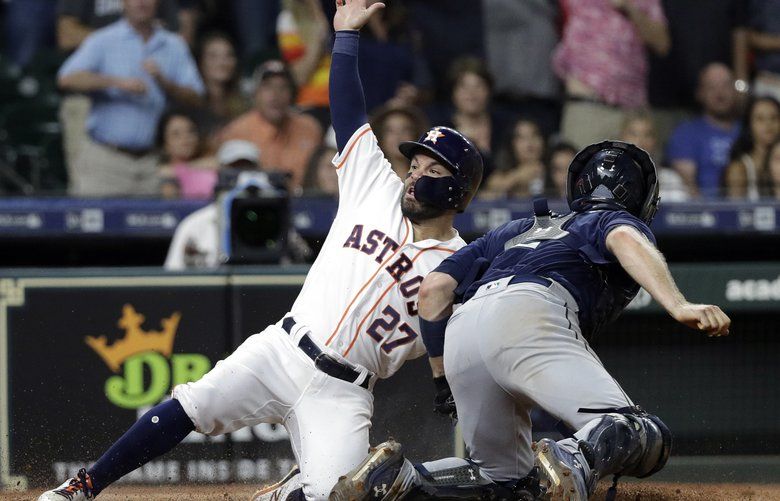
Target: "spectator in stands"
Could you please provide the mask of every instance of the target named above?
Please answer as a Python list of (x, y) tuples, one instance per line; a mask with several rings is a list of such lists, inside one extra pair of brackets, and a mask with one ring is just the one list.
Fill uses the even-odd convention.
[[(189, 269), (212, 269), (224, 264), (227, 258), (223, 253), (220, 242), (221, 236), (220, 209), (219, 202), (215, 201), (185, 217), (175, 230), (164, 265), (165, 270), (174, 271)], [(269, 189), (275, 189), (268, 176), (264, 173), (260, 163), (260, 152), (252, 141), (232, 140), (224, 143), (217, 153), (221, 171), (220, 182), (215, 188), (214, 198), (234, 187), (244, 172), (259, 173), (256, 179)], [(290, 255), (284, 261), (304, 262), (312, 253), (306, 243), (292, 227), (288, 234), (288, 246)]]
[(623, 110), (639, 108), (647, 105), (647, 85), (648, 63), (646, 47), (658, 54), (665, 54), (670, 49), (670, 40), (665, 17), (659, 0), (564, 0), (563, 6), (566, 17), (562, 40), (555, 52), (553, 62), (556, 73), (564, 80), (567, 97), (564, 107), (561, 127), (562, 137), (580, 147), (617, 135), (623, 116)]
[(221, 135), (222, 140), (241, 139), (254, 142), (263, 153), (263, 164), (267, 170), (285, 172), (291, 175), (290, 191), (296, 195), (301, 192), (303, 179), (310, 158), (320, 144), (323, 130), (315, 119), (299, 112), (293, 106), (296, 88), (293, 77), (283, 62), (276, 60), (269, 60), (255, 70), (254, 81), (256, 87), (254, 97), (254, 109), (242, 115), (226, 126)]
[(424, 113), (417, 108), (409, 106), (386, 106), (378, 109), (370, 120), (373, 131), (377, 138), (379, 145), (385, 156), (390, 162), (393, 169), (401, 179), (405, 179), (409, 169), (409, 161), (399, 150), (400, 143), (404, 141), (415, 141), (428, 129), (428, 120)]
[(75, 53), (69, 57), (58, 73), (58, 85), (66, 91), (91, 93), (92, 104), (87, 127), (89, 136), (79, 150), (78, 159), (71, 168), (70, 193), (82, 196), (159, 195), (159, 178), (157, 174), (157, 158), (154, 148), (155, 132), (159, 118), (169, 102), (184, 105), (199, 105), (204, 87), (186, 44), (180, 37), (157, 26), (155, 22), (156, 0), (124, 0), (124, 15), (122, 19), (89, 35)]
[(497, 108), (503, 108), (517, 115), (532, 119), (539, 124), (545, 137), (558, 130), (560, 118), (560, 82), (552, 70), (552, 53), (559, 40), (558, 26), (559, 10), (557, 1), (536, 0), (532, 1), (498, 0), (483, 0), (486, 61), (494, 80), (494, 100)]
[(619, 139), (636, 145), (649, 153), (656, 163), (661, 198), (666, 202), (680, 202), (688, 200), (689, 196), (684, 182), (680, 175), (674, 170), (659, 163), (658, 146), (658, 135), (655, 121), (649, 110), (636, 110), (627, 114), (622, 124)]
[(429, 100), (433, 85), (431, 74), (418, 46), (408, 21), (408, 5), (402, 2), (386, 2), (385, 8), (371, 17), (361, 33), (361, 39), (359, 49), (359, 74), (364, 88), (367, 110), (374, 114), (378, 108), (387, 105), (395, 107), (417, 106)]
[[(450, 0), (446, 1), (410, 0), (405, 2), (408, 6), (410, 27), (414, 34), (415, 41), (426, 64), (434, 78), (446, 75), (453, 62), (457, 59), (468, 55), (482, 57), (484, 53), (483, 14), (482, 2), (476, 2), (472, 0)], [(444, 77), (432, 82), (435, 87), (435, 99), (440, 102), (446, 102), (449, 98), (449, 83)]]
[(512, 124), (507, 115), (491, 109), (493, 77), (481, 60), (475, 57), (467, 56), (453, 62), (448, 77), (451, 88), (451, 100), (453, 107), (451, 115), (443, 120), (439, 121), (443, 125), (452, 127), (459, 131), (474, 142), (483, 157), (485, 172), (485, 176), (489, 176), (493, 169), (493, 154), (500, 147), (501, 133)]
[(298, 88), (297, 104), (300, 108), (316, 117), (322, 125), (328, 122), (329, 108), (328, 84), (330, 65), (330, 55), (329, 48), (331, 36), (330, 24), (326, 18), (319, 0), (282, 0), (282, 10), (277, 21), (277, 38), (282, 57), (287, 64)]
[(216, 151), (217, 133), (228, 123), (246, 111), (249, 106), (239, 90), (238, 79), (237, 58), (233, 43), (225, 33), (213, 32), (204, 37), (200, 42), (197, 60), (206, 90), (205, 106), (194, 111), (195, 118), (204, 136), (208, 141), (208, 145), (211, 152)]
[(549, 148), (547, 155), (546, 167), (545, 190), (545, 195), (552, 198), (561, 198), (565, 199), (567, 197), (566, 186), (568, 175), (568, 167), (578, 151), (572, 144), (565, 142), (558, 142)]
[(746, 11), (752, 0), (720, 0), (703, 3), (699, 0), (662, 0), (665, 14), (668, 21), (672, 44), (668, 53), (663, 57), (651, 58), (649, 98), (652, 105), (656, 123), (663, 132), (663, 124), (659, 120), (659, 107), (664, 108), (663, 114), (673, 116), (694, 106), (696, 90), (701, 70), (711, 62), (719, 62), (733, 67), (737, 72), (738, 65), (736, 48), (745, 37)]
[(332, 162), (338, 152), (335, 136), (335, 130), (330, 126), (326, 133), (322, 144), (312, 156), (307, 169), (303, 185), (303, 196), (338, 198), (338, 177), (336, 171)]
[(9, 0), (5, 2), (4, 37), (3, 51), (15, 65), (23, 67), (28, 64), (39, 50), (53, 45), (54, 38), (52, 34), (56, 15), (56, 0)]
[(747, 107), (741, 122), (740, 133), (733, 145), (730, 155), (731, 160), (725, 171), (724, 180), (726, 195), (730, 198), (746, 198), (750, 200), (758, 200), (761, 195), (766, 194), (764, 187), (770, 179), (769, 172), (765, 170), (767, 153), (770, 146), (780, 138), (780, 104), (774, 97), (764, 96), (752, 100)]
[(737, 120), (738, 95), (734, 85), (734, 77), (732, 71), (722, 63), (711, 63), (701, 71), (697, 93), (697, 98), (703, 109), (702, 117), (680, 124), (672, 133), (667, 144), (666, 158), (684, 180), (690, 196), (694, 197), (718, 195), (723, 171), (728, 163), (730, 148), (739, 131)]
[(545, 142), (539, 127), (535, 122), (520, 118), (511, 129), (512, 133), (496, 163), (496, 168), (483, 184), (483, 188), (480, 192), (480, 198), (491, 199), (509, 197), (526, 197), (540, 194), (544, 191), (545, 169), (544, 162)]
[(217, 180), (217, 169), (219, 165), (215, 157), (204, 155), (205, 145), (202, 136), (194, 119), (189, 114), (179, 111), (173, 111), (164, 115), (160, 121), (157, 134), (157, 142), (162, 154), (162, 162), (159, 173), (162, 181), (162, 195), (166, 198), (207, 199), (211, 197)]
[(778, 140), (769, 147), (766, 157), (765, 165), (763, 169), (766, 175), (766, 178), (764, 186), (764, 193), (769, 197), (780, 201), (780, 140)]
[(740, 60), (744, 62), (744, 68), (736, 68), (739, 79), (747, 79), (749, 73), (750, 51), (754, 52), (756, 56), (752, 59), (756, 73), (753, 82), (753, 95), (769, 95), (780, 101), (780, 3), (776, 0), (751, 0), (748, 4), (749, 29), (743, 45), (739, 46)]
[[(58, 46), (62, 51), (69, 52), (75, 50), (95, 30), (104, 27), (117, 21), (122, 17), (123, 7), (123, 1), (117, 0), (111, 1), (89, 0), (58, 0), (58, 15), (56, 31)], [(193, 2), (177, 0), (159, 0), (156, 15), (157, 19), (162, 23), (163, 27), (171, 31), (177, 31), (188, 41), (194, 38), (194, 32), (180, 32), (179, 10), (194, 9)]]
[[(122, 17), (123, 1), (102, 2), (95, 0), (59, 0), (56, 30), (58, 48), (64, 53), (70, 53), (79, 47), (86, 37), (95, 31), (117, 21)], [(82, 93), (66, 93), (61, 102), (59, 116), (62, 128), (65, 162), (71, 177), (77, 174), (71, 170), (78, 160), (78, 149), (88, 139), (86, 124), (90, 109), (90, 97)], [(174, 0), (160, 0), (157, 11), (157, 18), (167, 29), (174, 30), (177, 24), (176, 6)]]

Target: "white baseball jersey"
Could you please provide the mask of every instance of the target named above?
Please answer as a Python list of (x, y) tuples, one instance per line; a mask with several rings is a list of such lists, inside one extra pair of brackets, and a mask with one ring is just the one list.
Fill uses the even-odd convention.
[(349, 360), (365, 367), (383, 378), (389, 377), (407, 360), (424, 355), (425, 348), (419, 335), (419, 321), (417, 311), (417, 296), (422, 279), (444, 259), (466, 244), (458, 235), (448, 241), (428, 240), (414, 242), (412, 223), (402, 215), (400, 207), (404, 186), (384, 156), (370, 127), (366, 124), (355, 132), (343, 150), (333, 161), (338, 173), (340, 198), (337, 214), (319, 255), (310, 270), (303, 287), (291, 310), (292, 315), (310, 328), (314, 339), (320, 346), (328, 346)]

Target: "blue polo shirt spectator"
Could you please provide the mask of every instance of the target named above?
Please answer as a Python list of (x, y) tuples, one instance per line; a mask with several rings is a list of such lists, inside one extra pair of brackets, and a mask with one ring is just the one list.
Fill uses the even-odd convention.
[(58, 73), (58, 83), (63, 90), (89, 93), (92, 103), (87, 125), (88, 137), (80, 149), (75, 164), (69, 169), (71, 193), (77, 195), (155, 195), (159, 193), (159, 181), (156, 170), (157, 159), (153, 149), (158, 120), (169, 103), (186, 106), (199, 104), (205, 89), (189, 49), (181, 37), (160, 27), (155, 20), (156, 2), (139, 2), (124, 0), (124, 18), (91, 34), (64, 64)]
[(156, 125), (167, 103), (165, 90), (145, 68), (144, 63), (150, 60), (155, 62), (163, 76), (177, 85), (191, 89), (201, 96), (205, 91), (203, 83), (187, 46), (179, 36), (157, 26), (147, 41), (123, 18), (88, 37), (75, 53), (61, 67), (58, 76), (63, 77), (79, 72), (94, 72), (109, 78), (125, 80), (132, 79), (145, 88), (141, 93), (125, 88), (123, 83), (92, 93), (92, 108), (87, 125), (90, 135), (97, 141), (137, 150), (149, 149), (153, 145)]
[(682, 178), (691, 197), (710, 197), (719, 195), (723, 171), (728, 163), (731, 146), (739, 132), (739, 126), (737, 121), (738, 97), (734, 83), (734, 75), (731, 69), (722, 63), (714, 62), (704, 67), (700, 73), (696, 93), (697, 99), (702, 107), (702, 115), (697, 119), (680, 124), (672, 133), (667, 144), (667, 160)]
[(682, 160), (692, 160), (696, 165), (696, 182), (699, 192), (705, 196), (714, 196), (719, 193), (723, 171), (728, 164), (731, 147), (739, 132), (739, 127), (735, 122), (729, 129), (712, 123), (705, 117), (696, 119), (683, 123), (675, 129), (669, 139), (667, 147), (667, 157), (670, 162)]

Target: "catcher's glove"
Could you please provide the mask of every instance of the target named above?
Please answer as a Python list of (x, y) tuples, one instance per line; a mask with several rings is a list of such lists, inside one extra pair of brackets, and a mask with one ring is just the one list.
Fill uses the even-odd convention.
[(433, 378), (434, 383), (436, 388), (436, 392), (434, 398), (434, 412), (450, 417), (454, 423), (457, 423), (457, 411), (455, 402), (448, 382), (445, 376), (441, 376)]

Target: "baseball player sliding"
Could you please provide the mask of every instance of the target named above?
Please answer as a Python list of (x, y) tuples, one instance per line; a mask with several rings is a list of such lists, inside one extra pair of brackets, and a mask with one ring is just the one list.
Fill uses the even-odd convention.
[(321, 251), (310, 270), (298, 298), (283, 319), (251, 337), (199, 381), (174, 388), (172, 399), (153, 408), (142, 417), (92, 466), (39, 497), (40, 501), (89, 500), (119, 478), (174, 447), (193, 430), (209, 435), (218, 435), (263, 422), (283, 424), (289, 433), (298, 466), (278, 484), (255, 494), (255, 499), (325, 499), (340, 474), (355, 467), (366, 455), (373, 407), (372, 389), (376, 379), (390, 377), (406, 360), (426, 354), (419, 332), (417, 295), (424, 277), (444, 259), (465, 245), (452, 225), (455, 214), (466, 208), (482, 178), (482, 160), (475, 146), (455, 130), (436, 126), (416, 142), (403, 143), (400, 150), (411, 160), (409, 176), (402, 182), (385, 159), (367, 122), (363, 93), (357, 70), (358, 32), (371, 14), (384, 6), (376, 3), (367, 9), (365, 0), (350, 0), (339, 5), (333, 22), (336, 32), (330, 79), (330, 101), (339, 152), (332, 162), (338, 173), (340, 196), (337, 214)]
[[(607, 141), (589, 146), (577, 154), (569, 167), (567, 191), (571, 213), (562, 217), (551, 214), (543, 200), (535, 202), (535, 217), (513, 221), (483, 236), (451, 256), (424, 280), (418, 297), (422, 334), (438, 380), (437, 408), (448, 413), (456, 410), (448, 401), (449, 382), (470, 460), (452, 458), (415, 465), (402, 457), (400, 444), (391, 441), (381, 445), (336, 485), (330, 499), (337, 501), (364, 499), (547, 499), (586, 500), (600, 478), (614, 474), (613, 498), (618, 476), (646, 477), (662, 469), (670, 454), (672, 435), (661, 420), (636, 406), (603, 366), (587, 342), (605, 325), (617, 317), (642, 285), (677, 321), (713, 336), (728, 335), (731, 320), (715, 305), (690, 304), (676, 287), (649, 227), (658, 204), (658, 183), (655, 166), (646, 151), (625, 142)], [(560, 442), (547, 439), (531, 444), (530, 410), (537, 405), (558, 418), (575, 433)], [(453, 314), (454, 302), (463, 303)]]

